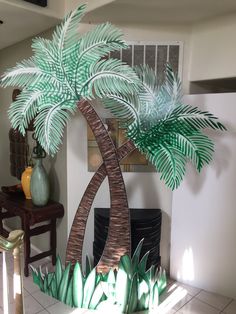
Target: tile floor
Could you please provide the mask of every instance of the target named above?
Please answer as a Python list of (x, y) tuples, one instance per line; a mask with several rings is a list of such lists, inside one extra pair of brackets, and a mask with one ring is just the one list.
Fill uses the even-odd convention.
[[(216, 314), (220, 313), (225, 314), (236, 314), (236, 301), (230, 298), (210, 293), (200, 289), (185, 285), (170, 280), (165, 293), (160, 298), (159, 314), (171, 314), (175, 313), (182, 314)], [(52, 298), (42, 293), (39, 289), (33, 282), (32, 277), (24, 278), (24, 296), (25, 314), (85, 314), (94, 313), (94, 311), (72, 309)], [(9, 314), (14, 314), (14, 304), (12, 294), (12, 284), (13, 264), (13, 260), (12, 256), (7, 254), (6, 258), (8, 271), (10, 303)], [(2, 256), (0, 255), (0, 314), (3, 314), (3, 307), (2, 294), (3, 290), (2, 277)], [(33, 263), (34, 266), (41, 265), (47, 265), (50, 269), (50, 265), (47, 259)], [(95, 314), (99, 313), (97, 310)], [(116, 313), (108, 313), (112, 314)]]

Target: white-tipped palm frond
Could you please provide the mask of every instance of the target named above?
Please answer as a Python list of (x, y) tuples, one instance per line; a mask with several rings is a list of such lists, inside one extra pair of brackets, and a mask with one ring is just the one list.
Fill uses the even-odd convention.
[(185, 168), (186, 162), (186, 158), (181, 153), (178, 149), (171, 147), (168, 143), (163, 141), (154, 151), (152, 146), (146, 155), (150, 161), (154, 164), (158, 172), (161, 174), (160, 179), (164, 180), (165, 184), (173, 190), (178, 187), (183, 179), (186, 170)]
[(184, 123), (189, 127), (187, 128), (192, 128), (196, 130), (200, 129), (209, 128), (216, 130), (216, 129), (223, 130), (221, 131), (226, 130), (225, 126), (212, 114), (206, 111), (202, 111), (196, 107), (195, 107), (188, 105), (182, 104), (173, 109), (166, 117), (166, 123), (175, 121), (176, 123), (181, 122), (179, 123)]
[(164, 82), (160, 88), (158, 93), (157, 96), (156, 101), (158, 105), (159, 111), (159, 118), (162, 118), (169, 113), (177, 106), (182, 102), (183, 93), (182, 90), (182, 85), (180, 79), (176, 76), (171, 67), (169, 64), (167, 64), (165, 74), (165, 78)]
[(63, 132), (71, 113), (72, 113), (76, 110), (76, 106), (73, 100), (68, 100), (53, 104), (51, 103), (45, 103), (42, 105), (34, 122), (35, 134), (40, 144), (45, 150), (49, 154), (53, 156), (57, 152), (62, 141)]
[(141, 66), (137, 66), (134, 68), (138, 76), (141, 81), (142, 86), (142, 90), (140, 93), (140, 99), (145, 103), (143, 104), (152, 102), (156, 99), (158, 88), (157, 80), (155, 72), (147, 65), (139, 65)]
[(80, 36), (78, 31), (78, 27), (81, 20), (85, 12), (86, 5), (81, 5), (74, 10), (72, 11), (66, 16), (61, 24), (57, 26), (53, 34), (53, 38), (52, 40), (57, 47), (58, 51), (61, 55), (62, 57), (63, 51), (66, 55), (66, 50), (71, 48), (70, 47), (79, 39)]
[(221, 130), (225, 130), (225, 127), (218, 121), (216, 117), (209, 113), (201, 111), (197, 108), (186, 105), (181, 105), (173, 110), (170, 114), (161, 120), (157, 121), (155, 126), (144, 132), (144, 131), (136, 129), (136, 125), (132, 125), (128, 130), (127, 134), (130, 139), (132, 139), (138, 149), (148, 157), (149, 161), (153, 163), (157, 170), (161, 173), (161, 177), (170, 188), (173, 189), (179, 185), (185, 173), (185, 163), (190, 160), (195, 166), (198, 171), (200, 171), (204, 165), (208, 164), (212, 159), (214, 148), (212, 140), (202, 133), (202, 129), (208, 128)]
[(129, 125), (132, 124), (139, 124), (139, 117), (137, 108), (138, 106), (139, 100), (137, 96), (138, 95), (132, 95), (110, 94), (109, 97), (103, 100), (104, 107), (109, 110), (120, 123), (120, 127), (125, 128)]
[(90, 71), (88, 79), (83, 83), (82, 87), (78, 93), (84, 98), (90, 99), (96, 95), (101, 98), (106, 97), (111, 94), (132, 94), (138, 90), (139, 81), (136, 74), (132, 68), (126, 64), (119, 60), (113, 59), (107, 60), (102, 60), (93, 65), (90, 66)]
[(103, 57), (107, 56), (109, 52), (120, 49), (125, 49), (129, 47), (122, 38), (122, 32), (118, 29), (109, 23), (105, 23), (96, 26), (95, 28), (84, 34), (81, 38), (79, 50), (78, 55), (78, 66), (83, 59), (86, 59), (89, 63), (93, 63), (99, 61)]
[(36, 65), (32, 57), (28, 60), (24, 60), (11, 69), (6, 71), (2, 76), (1, 79), (1, 85), (2, 87), (13, 86), (23, 87), (36, 79), (40, 76), (43, 76), (43, 72)]
[(19, 96), (18, 94), (17, 100), (11, 104), (11, 105), (8, 112), (10, 120), (11, 120), (12, 126), (14, 129), (18, 129), (23, 135), (25, 135), (25, 131), (30, 123), (35, 117), (37, 113), (38, 109), (38, 100), (39, 102), (41, 95), (42, 97), (42, 92), (38, 91), (30, 92), (32, 91), (24, 90)]

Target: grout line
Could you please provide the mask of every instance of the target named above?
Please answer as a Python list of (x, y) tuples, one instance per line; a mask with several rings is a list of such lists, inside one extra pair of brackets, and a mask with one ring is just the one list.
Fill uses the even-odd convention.
[[(186, 305), (195, 298), (193, 297), (195, 296), (193, 296), (189, 294), (191, 296), (190, 300), (189, 300), (178, 309), (175, 313), (176, 313)], [(187, 295), (188, 295), (188, 294), (187, 293)]]
[(30, 295), (46, 310), (48, 308), (59, 302), (61, 302), (57, 299), (52, 297), (45, 293), (40, 290), (39, 291), (43, 294), (44, 294), (49, 297), (53, 299), (54, 301), (55, 299), (55, 303), (51, 304), (46, 307), (40, 303), (34, 295), (34, 294), (38, 293), (38, 291), (32, 292), (34, 293)]
[(206, 301), (200, 300), (200, 299), (196, 297), (196, 299), (200, 302), (208, 305), (214, 309), (218, 311), (221, 311), (219, 313), (222, 311), (224, 311), (216, 307), (211, 304), (207, 303)]
[(230, 300), (229, 303), (220, 311), (224, 312), (224, 311), (230, 304), (234, 302), (234, 299)]
[(196, 295), (193, 296), (196, 297), (203, 291), (205, 290), (201, 289)]
[[(37, 303), (41, 304), (40, 305), (43, 309), (43, 310), (47, 310), (46, 309), (35, 297), (31, 294), (29, 295), (33, 296), (31, 297), (37, 301)], [(34, 314), (39, 313), (40, 313), (41, 310), (42, 311), (41, 309), (39, 312), (37, 312)]]

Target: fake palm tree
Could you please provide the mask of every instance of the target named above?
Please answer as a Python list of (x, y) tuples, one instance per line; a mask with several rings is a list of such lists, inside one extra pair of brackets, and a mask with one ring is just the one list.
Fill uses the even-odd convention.
[[(179, 185), (185, 173), (185, 165), (188, 160), (192, 161), (200, 172), (203, 165), (211, 161), (213, 150), (213, 143), (208, 137), (201, 133), (201, 129), (208, 127), (223, 130), (223, 127), (212, 114), (181, 104), (181, 84), (168, 66), (164, 86), (158, 87), (154, 73), (147, 67), (135, 70), (118, 60), (114, 59), (103, 59), (112, 51), (127, 48), (126, 43), (122, 40), (120, 31), (108, 23), (99, 25), (94, 29), (80, 36), (77, 29), (84, 12), (85, 7), (81, 6), (67, 16), (61, 25), (57, 27), (51, 40), (36, 38), (33, 42), (32, 46), (34, 53), (33, 57), (18, 64), (2, 76), (1, 83), (3, 87), (12, 85), (23, 88), (22, 93), (9, 109), (9, 115), (13, 128), (17, 129), (23, 134), (33, 118), (36, 138), (48, 154), (53, 155), (57, 152), (62, 140), (63, 130), (71, 113), (73, 114), (77, 109), (84, 115), (94, 134), (103, 158), (104, 163), (92, 179), (87, 189), (73, 223), (67, 249), (67, 260), (71, 260), (73, 265), (77, 259), (81, 261), (82, 247), (85, 228), (89, 211), (96, 192), (106, 175), (108, 175), (111, 199), (110, 223), (107, 242), (98, 269), (104, 271), (118, 264), (119, 258), (130, 250), (130, 232), (128, 203), (123, 179), (118, 160), (125, 156), (136, 147), (154, 164), (168, 186), (173, 189)], [(102, 122), (90, 102), (94, 98), (102, 99), (105, 107), (109, 109), (126, 129), (129, 141), (117, 151)]]
[[(211, 139), (206, 136), (202, 131), (208, 128), (215, 130), (226, 130), (216, 117), (210, 113), (183, 103), (182, 96), (182, 88), (180, 80), (175, 76), (169, 64), (167, 64), (164, 83), (160, 86), (153, 70), (147, 66), (134, 68), (140, 80), (140, 87), (138, 95), (126, 95), (118, 94), (110, 96), (103, 100), (104, 106), (112, 112), (115, 117), (119, 120), (122, 127), (126, 129), (126, 134), (128, 141), (118, 148), (117, 153), (119, 160), (123, 159), (137, 147), (141, 153), (146, 155), (147, 159), (155, 166), (157, 171), (161, 174), (161, 179), (165, 181), (166, 185), (173, 190), (179, 186), (185, 174), (185, 166), (188, 161), (192, 162), (196, 168), (198, 172), (213, 159), (214, 145)], [(106, 170), (104, 164), (102, 164), (92, 178), (83, 196), (76, 214), (72, 226), (71, 233), (68, 241), (66, 258), (69, 262), (73, 256), (75, 260), (81, 260), (82, 254), (82, 244), (78, 243), (75, 245), (73, 229), (76, 225), (80, 224), (79, 233), (80, 238), (84, 237), (86, 227), (86, 223), (95, 195), (106, 176)], [(114, 231), (109, 229), (108, 234)]]

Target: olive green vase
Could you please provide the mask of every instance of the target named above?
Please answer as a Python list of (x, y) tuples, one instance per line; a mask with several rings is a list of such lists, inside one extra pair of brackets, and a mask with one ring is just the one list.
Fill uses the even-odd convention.
[(50, 190), (49, 185), (49, 181), (48, 176), (42, 163), (42, 158), (35, 158), (35, 166), (34, 166), (31, 178), (30, 187), (31, 195), (33, 204), (37, 206), (43, 206), (47, 204), (49, 199)]

